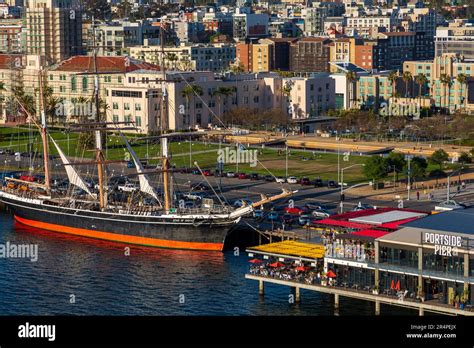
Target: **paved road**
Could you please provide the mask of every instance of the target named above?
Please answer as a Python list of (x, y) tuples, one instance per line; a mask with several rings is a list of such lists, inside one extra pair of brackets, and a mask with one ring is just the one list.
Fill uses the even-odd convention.
[[(308, 202), (322, 202), (334, 211), (338, 208), (340, 195), (339, 189), (319, 188), (308, 186), (281, 184), (273, 182), (266, 182), (262, 180), (252, 181), (248, 179), (243, 179), (211, 176), (205, 178), (199, 175), (175, 173), (173, 177), (175, 187), (182, 191), (188, 191), (191, 184), (202, 182), (212, 186), (216, 192), (223, 195), (229, 202), (241, 198), (247, 198), (253, 201), (259, 199), (261, 193), (268, 195), (280, 193), (283, 187), (299, 191), (291, 197), (298, 206)], [(372, 196), (359, 196), (346, 192), (344, 205), (345, 211), (350, 210), (360, 202), (367, 203), (377, 206), (384, 206), (397, 207), (400, 202), (396, 199), (377, 200)], [(403, 202), (403, 207), (429, 211), (433, 211), (436, 203), (446, 199), (446, 190), (436, 190), (434, 196), (434, 201), (424, 199), (416, 200), (416, 191), (412, 191), (412, 200)], [(452, 187), (452, 197), (461, 203), (474, 204), (474, 184), (470, 184), (460, 194), (456, 194), (456, 187)], [(128, 169), (124, 163), (114, 163), (109, 166), (108, 176), (134, 173), (134, 169)], [(0, 155), (0, 167), (6, 163), (10, 166), (16, 166), (15, 156)], [(65, 172), (55, 159), (52, 163), (53, 176), (64, 176)], [(20, 166), (28, 167), (30, 163), (28, 158), (21, 158)], [(152, 180), (157, 182), (159, 175), (152, 175)], [(94, 177), (94, 170), (90, 169), (90, 176)], [(40, 165), (42, 161), (36, 161), (36, 165)], [(87, 170), (85, 168), (81, 168), (82, 173)]]

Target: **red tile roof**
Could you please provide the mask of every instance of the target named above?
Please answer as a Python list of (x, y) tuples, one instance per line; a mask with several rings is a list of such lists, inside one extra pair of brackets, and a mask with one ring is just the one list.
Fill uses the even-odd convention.
[[(20, 58), (24, 56), (20, 54), (0, 54), (0, 69), (9, 69), (13, 68), (16, 62), (16, 58)], [(20, 62), (21, 64), (21, 59)]]
[[(160, 67), (155, 65), (127, 57), (120, 56), (116, 57), (109, 57), (101, 56), (97, 58), (97, 71), (100, 73), (121, 73), (130, 72), (141, 69), (159, 71)], [(94, 60), (93, 56), (74, 56), (63, 61), (53, 70), (58, 71), (87, 72), (94, 73)]]

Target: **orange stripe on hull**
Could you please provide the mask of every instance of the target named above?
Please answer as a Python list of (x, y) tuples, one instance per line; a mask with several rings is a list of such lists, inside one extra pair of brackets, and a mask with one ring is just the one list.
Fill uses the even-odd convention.
[(92, 230), (77, 228), (25, 219), (14, 215), (15, 220), (25, 225), (41, 229), (80, 236), (116, 242), (146, 246), (165, 248), (216, 251), (222, 251), (223, 247), (223, 243), (210, 243), (190, 242), (166, 240), (135, 236), (124, 235)]

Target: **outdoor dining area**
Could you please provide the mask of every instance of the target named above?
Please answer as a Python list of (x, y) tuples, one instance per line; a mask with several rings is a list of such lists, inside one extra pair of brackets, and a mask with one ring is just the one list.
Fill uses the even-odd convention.
[(322, 265), (316, 264), (316, 266), (312, 265), (308, 265), (308, 262), (296, 260), (290, 260), (283, 262), (275, 260), (272, 260), (265, 262), (257, 258), (249, 260), (250, 265), (249, 274), (289, 281), (299, 282), (307, 284), (320, 284), (322, 279)]

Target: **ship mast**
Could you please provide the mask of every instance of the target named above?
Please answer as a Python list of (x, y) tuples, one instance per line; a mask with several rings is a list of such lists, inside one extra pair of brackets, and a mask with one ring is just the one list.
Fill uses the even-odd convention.
[(104, 187), (104, 164), (105, 158), (102, 149), (102, 134), (100, 128), (100, 121), (101, 123), (100, 114), (99, 87), (99, 82), (97, 62), (97, 57), (95, 37), (96, 33), (95, 28), (95, 23), (94, 18), (92, 18), (93, 40), (93, 53), (94, 75), (94, 98), (96, 117), (96, 121), (99, 125), (98, 129), (95, 132), (96, 154), (96, 160), (98, 168), (99, 192), (99, 202), (101, 211), (107, 206)]
[(49, 193), (51, 188), (50, 183), (49, 160), (47, 130), (47, 126), (45, 110), (43, 91), (43, 68), (40, 66), (39, 79), (40, 106), (41, 124), (41, 133), (43, 148), (44, 171), (45, 175), (45, 187), (47, 192)]
[(168, 213), (171, 207), (170, 190), (169, 160), (168, 155), (168, 138), (163, 136), (168, 127), (166, 118), (167, 118), (166, 108), (167, 102), (166, 79), (165, 55), (164, 48), (164, 20), (162, 16), (160, 26), (160, 35), (161, 57), (161, 65), (163, 73), (162, 92), (162, 99), (160, 111), (161, 115), (160, 120), (160, 131), (162, 138), (161, 137), (162, 162), (163, 180), (164, 202), (165, 212)]

